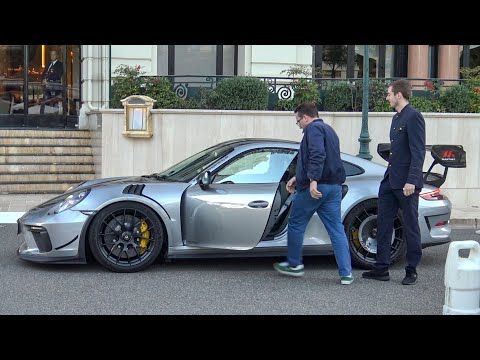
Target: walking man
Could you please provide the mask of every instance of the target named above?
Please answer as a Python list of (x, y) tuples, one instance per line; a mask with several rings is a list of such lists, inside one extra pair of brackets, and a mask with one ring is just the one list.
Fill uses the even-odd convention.
[(400, 207), (402, 211), (404, 220), (404, 227), (407, 249), (406, 257), (408, 263), (405, 268), (406, 274), (402, 282), (403, 285), (414, 285), (417, 281), (417, 268), (422, 255), (421, 238), (418, 217), (419, 194), (423, 186), (423, 167), (425, 156), (425, 122), (422, 114), (409, 104), (409, 99), (412, 93), (411, 86), (407, 80), (403, 79), (393, 82), (388, 88), (386, 99), (396, 112), (393, 117), (390, 129), (390, 137), (391, 149), (389, 157), (388, 166), (383, 179), (380, 184), (379, 191), (377, 225), (378, 229), (376, 262), (373, 269), (362, 274), (363, 278), (386, 281), (390, 279), (389, 273), (391, 244), (394, 220)]
[(332, 243), (340, 277), (341, 284), (347, 285), (352, 283), (353, 279), (349, 247), (341, 217), (342, 184), (346, 181), (346, 175), (340, 155), (339, 139), (334, 129), (319, 118), (318, 111), (314, 103), (302, 103), (294, 110), (297, 125), (303, 130), (303, 135), (298, 156), (295, 175), (286, 184), (287, 191), (291, 193), (295, 192), (292, 202), (292, 207), (288, 222), (288, 250), (287, 261), (274, 264), (274, 269), (283, 274), (293, 276), (304, 276), (303, 251), (303, 243), (305, 230), (312, 216), (316, 212), (322, 221), (328, 233)]

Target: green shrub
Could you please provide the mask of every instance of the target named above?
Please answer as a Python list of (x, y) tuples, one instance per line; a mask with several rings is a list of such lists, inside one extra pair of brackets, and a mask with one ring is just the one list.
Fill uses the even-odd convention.
[(432, 97), (416, 96), (411, 96), (409, 101), (412, 106), (416, 109), (421, 112), (443, 112), (442, 106), (438, 100)]
[(171, 82), (167, 78), (159, 77), (143, 77), (141, 86), (144, 87), (143, 94), (157, 100), (154, 104), (154, 108), (172, 109), (184, 107), (182, 105), (183, 100), (178, 97), (173, 90)]
[(269, 93), (267, 84), (260, 79), (254, 77), (240, 76), (221, 80), (213, 91), (208, 100), (212, 108), (219, 109), (246, 110), (266, 110), (268, 107), (268, 101)]
[(352, 86), (348, 82), (344, 81), (337, 82), (333, 82), (330, 89), (326, 93), (323, 107), (325, 111), (351, 111), (352, 109), (353, 101)]
[(114, 76), (112, 80), (111, 97), (110, 108), (123, 108), (120, 100), (132, 95), (136, 95), (140, 94), (140, 76), (145, 73), (140, 70), (140, 66), (130, 66), (122, 64), (117, 67), (114, 72), (115, 78)]
[(474, 87), (469, 91), (470, 97), (470, 112), (475, 113), (480, 113), (480, 87)]
[[(369, 91), (368, 98), (369, 111), (378, 111), (382, 109), (387, 109), (388, 103), (386, 100), (386, 96), (388, 88), (390, 81), (383, 79), (369, 79)], [(355, 85), (355, 99), (353, 109), (353, 111), (362, 111), (363, 103), (363, 80), (358, 80)]]
[(186, 99), (184, 103), (184, 108), (195, 109), (207, 109), (211, 108), (209, 102), (210, 102), (210, 98), (213, 90), (202, 87), (201, 86), (198, 90), (197, 94), (193, 97)]
[(468, 87), (463, 85), (454, 85), (449, 88), (440, 94), (440, 104), (445, 108), (445, 112), (456, 113), (466, 113), (470, 111), (470, 96)]
[(292, 88), (294, 92), (294, 102), (298, 105), (304, 102), (312, 102), (317, 104), (317, 107), (321, 105), (321, 100), (318, 85), (316, 82), (310, 79), (301, 78), (293, 80), (292, 84)]
[(322, 103), (319, 90), (319, 87), (316, 81), (311, 78), (311, 67), (304, 65), (295, 65), (286, 70), (284, 70), (280, 73), (286, 73), (287, 76), (293, 78), (290, 84), (294, 95), (293, 99), (282, 99), (278, 100), (275, 109), (278, 110), (294, 110), (296, 106), (304, 102), (312, 102), (317, 104), (317, 108), (320, 108)]
[(278, 100), (275, 106), (275, 110), (289, 111), (293, 111), (299, 103), (297, 103), (298, 99), (297, 100), (293, 99), (281, 99), (279, 100)]
[(374, 112), (390, 112), (394, 111), (387, 100), (385, 99), (381, 99), (383, 100), (379, 100), (375, 105), (373, 109)]
[(154, 108), (179, 108), (183, 107), (183, 100), (177, 97), (172, 88), (172, 85), (168, 79), (160, 77), (151, 77), (143, 76), (145, 72), (141, 71), (139, 66), (121, 65), (118, 66), (114, 72), (115, 76), (112, 82), (112, 91), (110, 108), (122, 108), (121, 99), (125, 98), (131, 95), (143, 95), (148, 96), (155, 100), (154, 104)]
[(475, 113), (480, 113), (480, 66), (473, 68), (461, 68), (460, 71), (461, 74), (466, 81), (465, 85), (468, 87), (470, 96), (470, 112)]

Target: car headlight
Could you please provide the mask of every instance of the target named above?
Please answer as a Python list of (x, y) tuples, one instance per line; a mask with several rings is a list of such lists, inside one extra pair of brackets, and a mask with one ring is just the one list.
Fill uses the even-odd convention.
[(75, 193), (68, 196), (54, 208), (55, 213), (59, 213), (66, 210), (71, 208), (81, 202), (88, 194), (90, 190), (91, 189), (87, 189), (80, 192)]
[(84, 182), (81, 182), (77, 184), (70, 186), (65, 192), (65, 193), (70, 191), (80, 186), (86, 182), (87, 181), (82, 181)]

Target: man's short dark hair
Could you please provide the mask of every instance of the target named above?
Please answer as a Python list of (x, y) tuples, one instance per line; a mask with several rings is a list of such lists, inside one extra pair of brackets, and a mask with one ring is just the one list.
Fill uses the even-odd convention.
[(401, 79), (393, 82), (389, 85), (392, 87), (392, 91), (394, 95), (400, 92), (406, 100), (409, 100), (412, 94), (412, 89), (411, 85), (409, 81), (405, 79)]
[(312, 102), (305, 102), (300, 104), (295, 108), (294, 113), (299, 115), (301, 116), (306, 115), (312, 118), (318, 118), (318, 110), (316, 104)]

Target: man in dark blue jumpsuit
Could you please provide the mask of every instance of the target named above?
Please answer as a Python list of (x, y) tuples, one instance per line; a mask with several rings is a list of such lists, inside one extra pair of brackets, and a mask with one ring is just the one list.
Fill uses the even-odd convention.
[(406, 258), (408, 263), (405, 269), (406, 275), (401, 284), (412, 285), (417, 282), (417, 267), (422, 255), (421, 238), (418, 217), (419, 194), (423, 186), (423, 165), (425, 157), (425, 122), (422, 114), (409, 104), (409, 99), (412, 93), (411, 86), (407, 80), (396, 80), (389, 86), (386, 99), (397, 112), (393, 117), (390, 130), (391, 151), (390, 152), (388, 166), (383, 179), (380, 184), (379, 191), (377, 228), (377, 251), (375, 268), (362, 274), (363, 278), (385, 281), (390, 279), (389, 273), (391, 246), (394, 221), (399, 208), (402, 209), (403, 215), (407, 249)]

